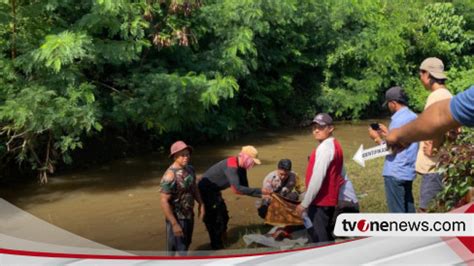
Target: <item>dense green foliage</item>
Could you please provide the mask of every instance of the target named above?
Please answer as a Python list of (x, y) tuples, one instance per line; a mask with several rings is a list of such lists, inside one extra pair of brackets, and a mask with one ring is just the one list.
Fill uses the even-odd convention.
[(455, 141), (447, 142), (441, 150), (440, 161), (438, 167), (444, 175), (443, 182), (445, 185), (443, 189), (437, 197), (437, 206), (434, 206), (434, 209), (440, 208), (444, 211), (448, 211), (455, 207), (459, 207), (467, 203), (462, 199), (474, 185), (474, 145), (473, 141), (474, 137), (474, 130), (470, 129), (465, 129), (456, 139)]
[(37, 169), (43, 182), (58, 162), (71, 162), (70, 152), (107, 130), (129, 136), (130, 132), (150, 136), (144, 141), (169, 139), (170, 135), (198, 139), (233, 138), (239, 134), (260, 128), (294, 125), (312, 117), (317, 111), (327, 111), (342, 119), (356, 119), (380, 114), (384, 91), (392, 85), (406, 86), (414, 109), (421, 111), (427, 94), (418, 82), (417, 67), (426, 56), (437, 56), (444, 60), (449, 71), (449, 87), (454, 92), (462, 91), (473, 83), (474, 5), (472, 1), (455, 1), (448, 3), (397, 1), (227, 0), (96, 0), (82, 1), (32, 0), (2, 0), (0, 4), (0, 123), (2, 130), (1, 165), (11, 164), (13, 158)]

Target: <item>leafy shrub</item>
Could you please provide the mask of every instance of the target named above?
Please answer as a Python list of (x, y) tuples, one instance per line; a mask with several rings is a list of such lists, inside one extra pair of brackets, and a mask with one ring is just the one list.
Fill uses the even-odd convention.
[(447, 211), (453, 208), (458, 207), (466, 203), (463, 198), (464, 198), (474, 184), (474, 130), (470, 129), (464, 129), (460, 136), (454, 141), (448, 143), (442, 148), (438, 168), (442, 173), (444, 177), (444, 189), (437, 195), (438, 207), (442, 210)]

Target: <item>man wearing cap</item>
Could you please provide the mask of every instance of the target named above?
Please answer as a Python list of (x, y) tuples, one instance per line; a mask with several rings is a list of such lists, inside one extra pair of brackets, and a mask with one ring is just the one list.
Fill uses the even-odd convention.
[(229, 217), (226, 205), (222, 197), (221, 191), (230, 187), (234, 193), (256, 197), (260, 197), (262, 193), (269, 194), (269, 191), (248, 187), (247, 170), (251, 168), (256, 164), (262, 164), (258, 158), (258, 152), (256, 148), (252, 146), (243, 146), (238, 156), (232, 156), (221, 161), (210, 167), (204, 174), (198, 185), (200, 191), (204, 202), (205, 210), (204, 222), (206, 226), (210, 239), (212, 249), (220, 249), (224, 248), (223, 243), (227, 229)]
[[(412, 189), (412, 183), (416, 176), (415, 168), (416, 156), (418, 149), (418, 143), (412, 143), (407, 149), (400, 153), (387, 155), (385, 159), (384, 166), (382, 174), (384, 178), (386, 198), (389, 212), (396, 213), (414, 213), (415, 211)], [(385, 142), (381, 139), (386, 136), (391, 130), (398, 128), (408, 123), (416, 118), (416, 114), (407, 107), (408, 99), (404, 91), (401, 87), (396, 86), (389, 89), (386, 93), (384, 106), (387, 106), (392, 115), (390, 124), (388, 130), (384, 125), (380, 124), (380, 130), (374, 130), (369, 126), (369, 136), (378, 144)]]
[[(297, 178), (296, 173), (292, 171), (292, 164), (291, 160), (287, 159), (281, 159), (277, 165), (277, 170), (272, 171), (264, 178), (262, 187), (267, 190), (280, 195), (285, 198), (292, 200), (297, 201), (300, 193), (304, 192), (297, 185)], [(265, 218), (271, 200), (271, 196), (263, 196), (262, 205), (258, 210), (259, 217)]]
[[(443, 186), (441, 173), (435, 171), (435, 167), (440, 158), (436, 153), (436, 149), (442, 144), (443, 140), (435, 141), (436, 145), (433, 145), (433, 140), (428, 140), (420, 142), (416, 163), (416, 170), (422, 177), (420, 189), (420, 202), (419, 211), (424, 213), (428, 209), (430, 201), (442, 190)], [(424, 109), (436, 102), (452, 98), (452, 94), (446, 89), (445, 82), (447, 78), (444, 72), (444, 65), (442, 61), (434, 56), (426, 59), (421, 63), (419, 70), (419, 77), (422, 84), (430, 93), (427, 99)]]
[(169, 157), (173, 159), (171, 166), (167, 169), (160, 182), (160, 188), (161, 206), (166, 218), (166, 243), (167, 251), (173, 256), (175, 252), (179, 255), (186, 255), (187, 251), (192, 240), (192, 236), (194, 225), (194, 214), (193, 209), (195, 200), (199, 203), (198, 216), (202, 219), (205, 211), (196, 183), (196, 178), (194, 169), (189, 163), (192, 148), (182, 141), (178, 141), (172, 144)]
[(307, 189), (303, 200), (296, 210), (301, 216), (306, 211), (314, 227), (307, 229), (312, 243), (335, 241), (332, 233), (334, 225), (332, 221), (338, 201), (339, 193), (341, 187), (344, 182), (345, 171), (343, 164), (343, 153), (341, 145), (333, 136), (334, 127), (332, 118), (327, 113), (321, 113), (316, 115), (312, 122), (312, 133), (315, 139), (320, 143), (318, 147), (312, 151), (307, 168), (305, 181)]
[(439, 101), (430, 106), (416, 119), (403, 127), (390, 131), (386, 139), (388, 144), (393, 149), (400, 151), (404, 150), (409, 144), (415, 141), (425, 140), (431, 138), (437, 138), (444, 135), (449, 130), (457, 128), (463, 125), (470, 127), (474, 127), (474, 84), (470, 88), (463, 92), (456, 95), (451, 99)]

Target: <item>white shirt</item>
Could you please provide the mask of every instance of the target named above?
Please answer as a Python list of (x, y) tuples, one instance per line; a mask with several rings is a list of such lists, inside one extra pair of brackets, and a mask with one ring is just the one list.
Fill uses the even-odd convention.
[(339, 196), (338, 200), (341, 201), (349, 201), (353, 203), (358, 203), (358, 201), (352, 182), (350, 181), (348, 176), (344, 168), (342, 170), (345, 181), (343, 185), (341, 187), (339, 192)]

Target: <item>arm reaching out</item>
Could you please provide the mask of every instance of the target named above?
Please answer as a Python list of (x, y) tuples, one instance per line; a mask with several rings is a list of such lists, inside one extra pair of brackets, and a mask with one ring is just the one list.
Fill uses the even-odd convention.
[(403, 149), (413, 142), (432, 139), (436, 140), (442, 138), (445, 133), (451, 129), (461, 126), (461, 124), (454, 119), (450, 110), (450, 99), (446, 99), (435, 103), (428, 107), (418, 118), (402, 127), (391, 130), (387, 136), (386, 141), (389, 146), (395, 151), (398, 151)]
[(240, 184), (240, 179), (236, 168), (230, 168), (225, 171), (225, 172), (230, 184), (230, 186), (233, 192), (237, 194), (241, 194), (250, 196), (255, 197), (261, 197), (263, 193), (267, 193), (267, 190), (262, 189), (258, 188), (250, 188), (245, 185)]

